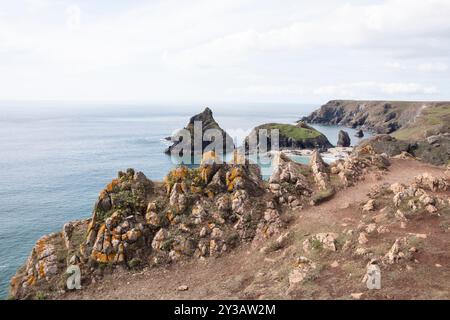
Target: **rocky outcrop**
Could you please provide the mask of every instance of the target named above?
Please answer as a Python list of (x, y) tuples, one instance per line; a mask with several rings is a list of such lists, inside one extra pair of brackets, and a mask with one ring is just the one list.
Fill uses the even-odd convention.
[[(274, 197), (265, 191), (258, 166), (250, 164), (218, 164), (209, 160), (214, 159), (214, 155), (205, 154), (203, 164), (197, 169), (179, 167), (169, 172), (163, 183), (154, 183), (146, 178), (144, 174), (130, 169), (119, 174), (100, 194), (94, 208), (92, 218), (82, 224), (66, 224), (62, 232), (44, 237), (38, 241), (27, 263), (11, 281), (11, 295), (16, 298), (25, 298), (43, 286), (59, 285), (63, 279), (65, 270), (70, 263), (78, 264), (83, 275), (82, 286), (96, 280), (98, 271), (108, 266), (116, 266), (128, 268), (169, 263), (192, 257), (200, 258), (222, 254), (243, 242), (251, 242), (257, 233), (271, 236), (276, 230), (271, 231), (270, 227), (275, 220), (280, 228), (284, 223), (279, 219), (281, 213), (272, 205), (266, 206)], [(64, 289), (64, 285), (54, 291)]]
[(318, 186), (320, 190), (326, 190), (330, 188), (329, 166), (324, 161), (317, 150), (315, 150), (312, 155), (310, 161), (310, 166), (314, 176), (315, 181)]
[[(62, 231), (42, 238), (36, 244), (27, 262), (11, 280), (11, 296), (18, 299), (33, 298), (40, 292), (56, 296), (65, 289), (65, 271), (70, 264), (78, 265), (82, 273), (81, 287), (100, 281), (105, 271), (120, 268), (134, 269), (174, 263), (188, 259), (203, 259), (222, 255), (244, 243), (259, 244), (274, 236), (278, 236), (284, 244), (283, 231), (293, 213), (312, 203), (316, 204), (334, 194), (336, 188), (344, 188), (360, 179), (371, 170), (381, 171), (389, 164), (384, 157), (376, 154), (369, 148), (333, 166), (327, 165), (316, 150), (313, 155), (309, 166), (296, 163), (281, 152), (275, 154), (273, 173), (268, 182), (262, 180), (259, 166), (238, 161), (241, 155), (235, 154), (230, 163), (218, 163), (213, 152), (204, 153), (201, 165), (197, 168), (178, 167), (170, 171), (162, 182), (152, 182), (143, 173), (130, 169), (121, 173), (101, 191), (90, 219), (65, 224)], [(335, 251), (338, 246), (336, 233), (318, 234), (310, 239), (311, 249), (320, 241), (320, 246)], [(417, 183), (425, 184), (431, 188), (443, 188), (441, 183), (423, 176)], [(436, 204), (423, 198), (423, 202), (441, 209)]]
[(365, 140), (358, 145), (357, 150), (369, 146), (377, 153), (384, 153), (390, 157), (395, 157), (403, 155), (409, 155), (413, 158), (417, 158), (423, 161), (436, 165), (446, 165), (450, 160), (450, 134), (443, 134), (430, 137), (432, 139), (418, 140), (414, 141), (402, 140), (397, 139), (389, 135), (383, 134), (385, 135), (379, 135)]
[(350, 186), (364, 177), (364, 175), (374, 167), (384, 171), (390, 164), (388, 157), (384, 154), (377, 154), (371, 146), (366, 146), (368, 147), (358, 149), (351, 155), (344, 160), (336, 160), (330, 167), (330, 172), (337, 175), (344, 186)]
[(347, 132), (342, 130), (340, 130), (338, 135), (338, 139), (337, 146), (340, 147), (348, 147), (351, 145), (351, 141), (349, 136)]
[(360, 138), (364, 137), (364, 133), (363, 130), (359, 129), (355, 134), (355, 137)]
[[(234, 144), (233, 140), (229, 134), (220, 127), (213, 117), (213, 114), (210, 108), (205, 108), (204, 111), (192, 117), (189, 121), (187, 125), (184, 129), (188, 130), (190, 136), (191, 154), (195, 155), (194, 154), (194, 148), (195, 144), (194, 140), (195, 124), (200, 123), (198, 135), (201, 140), (201, 150), (197, 150), (201, 159), (201, 153), (213, 142), (209, 141), (204, 141), (204, 135), (207, 130), (212, 129), (218, 130), (220, 133), (222, 138), (223, 152), (225, 154), (234, 150)], [(174, 143), (164, 151), (167, 154), (171, 154), (175, 147), (183, 141), (181, 140), (177, 140), (173, 137), (168, 137), (168, 139)], [(215, 150), (218, 151), (222, 151), (222, 150)]]
[(325, 150), (332, 147), (332, 145), (324, 135), (315, 129), (300, 121), (297, 125), (271, 123), (262, 125), (254, 128), (250, 134), (245, 139), (245, 150), (249, 153), (254, 153), (258, 150), (264, 149), (268, 151), (272, 150), (272, 145), (273, 143), (271, 138), (272, 130), (278, 130), (279, 134), (279, 142), (278, 146), (280, 150), (287, 149), (314, 149)]

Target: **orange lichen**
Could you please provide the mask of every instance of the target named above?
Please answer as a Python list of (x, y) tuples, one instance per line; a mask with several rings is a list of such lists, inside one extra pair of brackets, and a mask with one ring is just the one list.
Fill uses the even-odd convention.
[(108, 192), (113, 192), (116, 186), (118, 186), (119, 182), (120, 182), (119, 179), (115, 178), (117, 179), (113, 179), (107, 186), (105, 190)]
[(45, 271), (44, 269), (45, 265), (43, 261), (38, 261), (38, 277), (42, 279), (45, 278), (46, 274), (45, 275)]
[(35, 284), (36, 282), (36, 277), (34, 275), (30, 275), (30, 277), (29, 275), (26, 281), (27, 285), (31, 286)]
[(115, 254), (110, 254), (109, 256), (101, 252), (94, 250), (91, 255), (91, 258), (96, 261), (100, 263), (106, 263), (111, 260), (114, 259)]
[(106, 229), (106, 225), (104, 224), (102, 224), (99, 229), (98, 234), (103, 234), (104, 233)]

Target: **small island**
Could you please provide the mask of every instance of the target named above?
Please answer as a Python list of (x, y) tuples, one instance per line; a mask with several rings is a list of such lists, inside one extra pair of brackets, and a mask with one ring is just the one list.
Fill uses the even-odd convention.
[[(260, 149), (261, 144), (260, 138), (267, 139), (267, 151), (272, 150), (272, 145), (271, 138), (272, 130), (279, 130), (279, 147), (281, 150), (298, 149), (317, 149), (321, 151), (324, 151), (334, 146), (329, 141), (326, 136), (317, 130), (303, 122), (300, 122), (295, 125), (289, 124), (271, 123), (265, 124), (255, 127), (245, 140), (245, 148), (246, 152), (251, 153), (255, 152)], [(256, 151), (250, 143), (250, 139), (256, 139), (253, 141), (257, 141), (257, 146)], [(259, 130), (267, 130), (267, 135)], [(257, 136), (259, 131), (262, 136)]]
[[(223, 154), (230, 152), (235, 148), (234, 143), (232, 138), (226, 131), (221, 128), (214, 118), (212, 110), (210, 108), (206, 107), (202, 112), (198, 114), (191, 117), (187, 125), (184, 129), (188, 131), (190, 138), (191, 155), (198, 153), (199, 155), (203, 154), (204, 150), (211, 144), (215, 142), (211, 141), (204, 141), (203, 136), (207, 130), (213, 129), (218, 130), (223, 138), (222, 144), (223, 146)], [(194, 142), (195, 126), (196, 122), (200, 123), (200, 131), (202, 142), (201, 150), (196, 151), (194, 148)], [(181, 138), (176, 138), (177, 133), (175, 136), (166, 138), (174, 143), (166, 149), (165, 152), (167, 154), (171, 154), (179, 144), (183, 142)]]

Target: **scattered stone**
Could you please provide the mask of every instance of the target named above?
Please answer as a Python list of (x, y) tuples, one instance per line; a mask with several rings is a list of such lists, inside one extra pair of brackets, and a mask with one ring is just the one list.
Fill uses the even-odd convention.
[(297, 259), (295, 263), (296, 267), (291, 272), (289, 275), (289, 282), (290, 286), (292, 286), (301, 282), (307, 277), (310, 272), (316, 269), (316, 264), (307, 258), (302, 256)]
[(366, 229), (366, 233), (369, 234), (370, 234), (377, 230), (377, 227), (375, 223), (370, 223), (372, 224), (367, 225), (365, 231)]
[(390, 229), (385, 226), (381, 226), (377, 228), (377, 232), (380, 234), (382, 234), (389, 233), (390, 231)]
[(189, 289), (187, 285), (180, 285), (177, 289), (177, 291), (187, 291)]
[(405, 238), (397, 238), (391, 248), (382, 259), (384, 263), (391, 264), (397, 263), (404, 255), (401, 251), (402, 247), (407, 244), (407, 239)]
[(375, 201), (374, 199), (370, 199), (363, 207), (362, 210), (363, 212), (367, 212), (375, 210)]
[(336, 240), (338, 236), (338, 234), (334, 233), (318, 233), (313, 236), (309, 239), (306, 239), (303, 243), (303, 248), (305, 252), (309, 252), (311, 249), (311, 247), (318, 250), (317, 246), (319, 245), (323, 248), (332, 251), (336, 251)]
[(333, 268), (337, 268), (339, 266), (339, 262), (335, 260), (333, 263), (332, 262), (330, 266)]
[(426, 206), (425, 209), (426, 209), (428, 213), (432, 214), (437, 212), (439, 210), (433, 205), (430, 204)]
[(360, 300), (362, 298), (363, 294), (364, 293), (351, 293), (350, 295), (352, 299), (356, 300)]
[(362, 244), (366, 244), (368, 241), (366, 233), (362, 232), (361, 232), (358, 239), (359, 244), (364, 245)]

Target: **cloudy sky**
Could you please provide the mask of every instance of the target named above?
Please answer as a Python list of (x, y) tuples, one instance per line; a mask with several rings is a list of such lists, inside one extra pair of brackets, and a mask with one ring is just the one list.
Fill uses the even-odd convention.
[(322, 102), (335, 98), (433, 100), (450, 100), (450, 0), (368, 0), (350, 1), (334, 0), (316, 1), (286, 0), (279, 1), (259, 0), (148, 0), (111, 1), (107, 0), (0, 0), (0, 100), (79, 100), (177, 102), (288, 102), (299, 103)]

